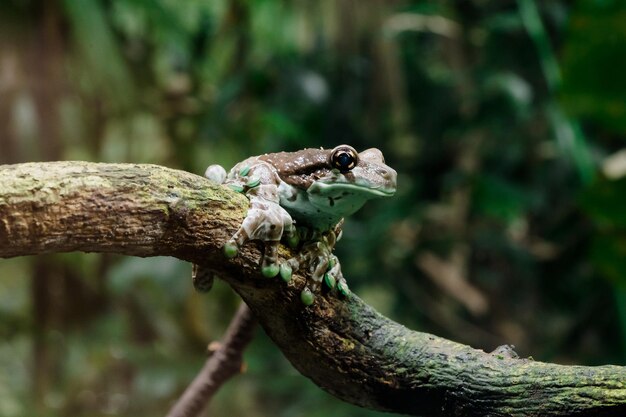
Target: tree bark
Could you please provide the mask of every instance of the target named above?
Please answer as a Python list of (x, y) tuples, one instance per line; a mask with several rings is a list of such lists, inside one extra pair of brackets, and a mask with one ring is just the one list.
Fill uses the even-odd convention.
[[(298, 370), (328, 392), (346, 401), (368, 408), (421, 416), (626, 416), (626, 367), (608, 365), (599, 367), (565, 366), (487, 353), (433, 335), (412, 331), (380, 315), (354, 295), (344, 301), (332, 295), (318, 296), (313, 306), (305, 307), (298, 297), (306, 278), (298, 274), (287, 284), (278, 279), (263, 278), (258, 270), (259, 252), (255, 244), (246, 245), (234, 260), (222, 257), (221, 246), (242, 220), (249, 205), (245, 197), (193, 174), (152, 165), (100, 164), (77, 162), (54, 162), (0, 166), (0, 258), (68, 251), (111, 252), (142, 257), (168, 255), (187, 261), (205, 264), (213, 269), (240, 294), (268, 334)], [(281, 260), (293, 255), (285, 248), (280, 249)]]

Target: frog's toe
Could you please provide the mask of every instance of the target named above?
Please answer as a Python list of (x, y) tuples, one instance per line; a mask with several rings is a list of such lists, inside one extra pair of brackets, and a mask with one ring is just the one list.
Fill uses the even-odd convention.
[(324, 274), (323, 278), (323, 282), (327, 289), (329, 290), (333, 290), (336, 286), (336, 278), (329, 272), (328, 272)]
[(223, 252), (226, 258), (231, 259), (238, 255), (238, 246), (235, 240), (232, 239), (230, 240), (224, 244), (223, 248)]
[(337, 281), (337, 288), (339, 293), (343, 296), (347, 298), (349, 298), (351, 294), (351, 292), (346, 282), (343, 278), (343, 277)]
[(223, 253), (229, 260), (237, 256), (240, 247), (244, 245), (249, 239), (249, 235), (245, 228), (240, 227), (234, 235), (224, 244), (223, 249)]
[(270, 265), (262, 266), (261, 271), (263, 276), (270, 278), (274, 277), (279, 274), (280, 270), (280, 268), (278, 264), (268, 264)]
[(324, 276), (328, 269), (328, 260), (322, 257), (318, 257), (315, 263), (311, 269), (311, 276), (312, 280), (316, 283), (320, 283), (323, 279)]
[(210, 165), (205, 172), (205, 177), (211, 181), (217, 184), (223, 184), (227, 176), (226, 170), (222, 166), (218, 165)]
[(280, 267), (277, 261), (278, 253), (278, 241), (265, 241), (264, 251), (261, 266), (262, 274), (266, 277), (275, 277), (280, 271)]
[[(331, 255), (328, 260), (328, 270), (324, 276), (324, 283), (328, 290), (332, 290), (337, 287), (339, 292), (343, 294), (342, 289), (343, 291), (347, 290), (347, 285), (341, 271), (341, 266), (336, 256), (335, 255)], [(338, 284), (341, 283), (341, 286)]]
[(300, 295), (300, 297), (301, 301), (304, 305), (309, 306), (314, 303), (314, 295), (311, 290), (307, 287), (305, 287), (302, 291)]
[(284, 282), (288, 282), (291, 280), (292, 276), (292, 268), (288, 262), (287, 262), (280, 265), (279, 272), (281, 278)]
[(297, 247), (300, 241), (299, 233), (295, 232), (291, 234), (287, 234), (286, 241), (289, 247), (293, 249)]

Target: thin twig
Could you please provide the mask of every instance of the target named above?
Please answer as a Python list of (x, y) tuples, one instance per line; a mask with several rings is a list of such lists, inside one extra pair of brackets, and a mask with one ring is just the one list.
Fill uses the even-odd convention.
[(168, 413), (166, 417), (194, 417), (199, 415), (210, 401), (214, 393), (229, 379), (241, 371), (243, 351), (252, 339), (257, 322), (246, 304), (242, 302), (238, 310), (231, 321), (221, 345), (208, 359), (200, 372)]

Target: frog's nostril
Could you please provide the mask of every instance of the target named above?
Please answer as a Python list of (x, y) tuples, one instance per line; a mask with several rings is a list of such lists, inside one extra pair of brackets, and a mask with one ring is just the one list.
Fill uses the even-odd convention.
[(384, 175), (383, 176), (384, 180), (394, 184), (396, 183), (397, 174), (395, 170), (391, 169), (387, 170), (386, 170)]

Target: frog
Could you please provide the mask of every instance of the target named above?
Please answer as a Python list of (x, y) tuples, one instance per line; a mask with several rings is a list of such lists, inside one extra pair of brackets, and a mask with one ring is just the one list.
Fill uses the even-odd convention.
[[(221, 165), (210, 165), (205, 172), (205, 177), (215, 183), (224, 185), (235, 191), (243, 194), (249, 199), (250, 207), (241, 225), (223, 246), (223, 253), (228, 258), (234, 258), (244, 244), (254, 239), (263, 242), (263, 250), (260, 262), (261, 275), (268, 278), (279, 276), (288, 283), (293, 273), (305, 266), (309, 268), (311, 280), (301, 291), (301, 301), (308, 306), (313, 303), (315, 293), (323, 287), (329, 291), (336, 290), (343, 296), (349, 296), (350, 292), (342, 273), (338, 258), (332, 253), (336, 242), (342, 237), (342, 226), (344, 218), (353, 214), (371, 199), (392, 196), (396, 190), (397, 172), (386, 164), (382, 152), (376, 148), (370, 148), (359, 153), (351, 146), (343, 144), (330, 149), (318, 148), (308, 148), (293, 152), (279, 152), (250, 157), (238, 163), (228, 172)], [(193, 281), (195, 289), (202, 292), (210, 290), (214, 279), (210, 270), (194, 264)], [(278, 248), (282, 239), (291, 247), (298, 250), (296, 255), (282, 264), (278, 264)]]

